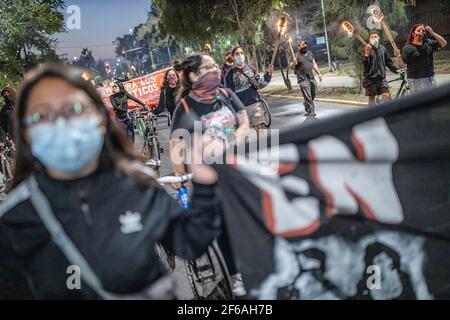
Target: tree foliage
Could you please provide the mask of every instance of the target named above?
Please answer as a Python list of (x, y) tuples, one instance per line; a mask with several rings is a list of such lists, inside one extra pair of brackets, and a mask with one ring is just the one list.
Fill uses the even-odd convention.
[(284, 8), (291, 5), (297, 5), (303, 2), (302, 0), (224, 0), (201, 0), (193, 2), (188, 2), (181, 0), (155, 0), (154, 3), (160, 14), (159, 24), (162, 31), (172, 35), (179, 39), (190, 42), (199, 47), (206, 42), (212, 43), (218, 38), (226, 39), (235, 33), (237, 42), (242, 46), (247, 49), (248, 54), (253, 58), (253, 61), (256, 65), (256, 49), (258, 45), (262, 44), (263, 27), (270, 17), (276, 15)]
[(64, 31), (64, 17), (58, 10), (64, 6), (64, 2), (59, 0), (2, 0), (0, 8), (0, 85), (11, 83), (17, 83), (25, 72), (44, 61), (59, 59), (54, 49), (55, 41), (50, 38), (52, 34)]

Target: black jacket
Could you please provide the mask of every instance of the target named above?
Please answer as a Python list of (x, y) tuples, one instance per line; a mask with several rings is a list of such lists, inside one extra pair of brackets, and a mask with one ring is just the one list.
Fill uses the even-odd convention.
[(123, 117), (127, 115), (128, 107), (128, 100), (132, 100), (141, 105), (141, 106), (145, 106), (145, 104), (144, 103), (127, 92), (119, 92), (121, 93), (114, 94), (110, 96), (110, 102), (114, 109), (114, 111), (117, 117)]
[(14, 129), (13, 124), (14, 126), (14, 115), (15, 111), (13, 106), (11, 105), (6, 105), (0, 109), (0, 126), (10, 139), (11, 138), (13, 137)]
[(156, 115), (162, 113), (166, 108), (170, 114), (171, 118), (173, 115), (173, 113), (176, 107), (175, 98), (177, 91), (178, 87), (174, 88), (168, 86), (161, 92), (160, 96), (159, 101), (157, 108), (153, 109), (152, 113)]
[(372, 47), (367, 58), (363, 54), (362, 61), (364, 68), (364, 79), (370, 81), (379, 81), (385, 79), (386, 76), (385, 69), (387, 66), (394, 74), (398, 70), (393, 61), (387, 50), (384, 46), (380, 44), (378, 48)]
[[(137, 293), (166, 273), (155, 252), (155, 243), (160, 242), (179, 256), (188, 259), (194, 259), (203, 254), (210, 243), (219, 233), (220, 222), (214, 192), (215, 187), (195, 184), (191, 210), (187, 212), (182, 208), (164, 190), (139, 184), (129, 177), (106, 170), (100, 170), (91, 176), (74, 181), (66, 182), (55, 180), (42, 172), (35, 177), (42, 191), (47, 197), (56, 216), (71, 239), (98, 276), (106, 290), (115, 293)], [(83, 281), (80, 290), (69, 290), (66, 285), (69, 275), (66, 270), (71, 264), (52, 239), (30, 202), (26, 186), (22, 183), (14, 190), (0, 208), (0, 299), (28, 298), (32, 296), (39, 299), (95, 299), (99, 297)], [(124, 218), (127, 214), (140, 217), (138, 225), (142, 227), (129, 233), (125, 227)]]

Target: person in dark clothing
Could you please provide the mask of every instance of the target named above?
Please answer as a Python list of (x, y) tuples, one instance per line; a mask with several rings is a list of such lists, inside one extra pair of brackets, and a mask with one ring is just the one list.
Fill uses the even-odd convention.
[(412, 93), (436, 87), (436, 81), (434, 75), (434, 68), (433, 55), (438, 49), (446, 46), (447, 42), (442, 36), (433, 31), (432, 27), (421, 24), (416, 24), (411, 28), (407, 43), (402, 50), (400, 68), (407, 68), (407, 78), (410, 89)]
[(168, 69), (165, 74), (163, 80), (160, 90), (160, 94), (159, 101), (157, 108), (153, 109), (152, 112), (155, 116), (166, 110), (169, 112), (171, 118), (172, 118), (176, 105), (175, 99), (179, 85), (179, 81), (177, 73), (174, 69)]
[(1, 95), (5, 101), (5, 105), (0, 111), (0, 126), (6, 134), (8, 138), (12, 140), (14, 132), (14, 123), (15, 103), (16, 95), (14, 90), (10, 87), (4, 87), (1, 91)]
[(221, 223), (215, 193), (217, 174), (204, 164), (192, 164), (194, 191), (191, 208), (187, 210), (179, 206), (176, 200), (167, 194), (134, 156), (131, 143), (108, 116), (100, 98), (91, 84), (82, 79), (80, 70), (66, 66), (46, 65), (27, 76), (21, 90), (18, 106), (19, 132), (17, 139), (17, 158), (12, 192), (0, 207), (0, 299), (22, 299), (32, 297), (38, 299), (94, 299), (115, 297), (119, 294), (133, 299), (149, 297), (158, 298), (170, 298), (170, 288), (166, 270), (155, 251), (155, 243), (161, 243), (183, 259), (195, 259), (202, 255), (219, 233)]
[(224, 78), (228, 70), (233, 67), (234, 63), (233, 57), (231, 52), (227, 52), (225, 56), (225, 62), (222, 66), (221, 71), (221, 85), (224, 86)]
[(274, 69), (270, 64), (262, 79), (254, 67), (246, 64), (244, 51), (241, 47), (237, 47), (232, 50), (232, 54), (234, 59), (235, 65), (229, 69), (224, 78), (224, 87), (229, 89), (235, 93), (245, 106), (251, 125), (256, 127), (261, 126), (263, 120), (260, 116), (259, 108), (260, 96), (257, 90), (264, 88), (270, 83)]
[(364, 76), (363, 85), (366, 90), (366, 94), (369, 98), (369, 105), (375, 104), (375, 96), (382, 95), (384, 101), (390, 100), (389, 86), (386, 80), (386, 74), (385, 69), (388, 68), (395, 73), (399, 70), (395, 65), (385, 46), (380, 43), (380, 37), (378, 33), (371, 33), (369, 37), (369, 43), (365, 48), (364, 54), (362, 58), (362, 62), (364, 67)]
[(298, 46), (298, 51), (294, 60), (290, 64), (291, 68), (294, 68), (295, 73), (297, 76), (297, 80), (301, 90), (304, 99), (304, 103), (305, 112), (304, 116), (316, 116), (315, 109), (314, 100), (316, 95), (317, 89), (317, 83), (314, 77), (313, 71), (317, 73), (320, 81), (322, 80), (322, 76), (319, 68), (315, 60), (312, 52), (308, 50), (308, 46), (307, 41), (301, 41)]
[[(184, 150), (189, 141), (183, 140), (196, 129), (198, 123), (203, 137), (212, 137), (212, 141), (221, 141), (224, 145), (231, 141), (243, 139), (250, 130), (249, 122), (243, 104), (232, 91), (220, 88), (220, 69), (211, 56), (207, 55), (193, 55), (184, 60), (182, 64), (183, 69), (182, 84), (179, 93), (179, 103), (175, 111), (171, 128), (170, 157), (175, 174), (179, 176), (186, 174), (186, 165), (184, 159)], [(245, 296), (245, 290), (242, 282), (242, 278), (235, 265), (229, 241), (224, 227), (218, 242), (219, 246), (223, 254), (233, 282), (233, 293), (238, 296)], [(211, 146), (207, 145), (204, 150)]]
[(112, 86), (113, 93), (110, 97), (110, 101), (115, 113), (117, 120), (122, 124), (126, 131), (128, 137), (134, 142), (134, 123), (133, 118), (129, 116), (128, 111), (128, 100), (134, 101), (143, 107), (147, 106), (144, 103), (127, 92), (121, 82), (115, 82)]

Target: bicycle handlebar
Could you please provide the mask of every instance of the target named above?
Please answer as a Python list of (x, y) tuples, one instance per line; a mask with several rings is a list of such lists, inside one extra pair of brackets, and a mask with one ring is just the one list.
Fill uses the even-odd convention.
[(194, 174), (185, 174), (181, 176), (167, 176), (159, 178), (158, 177), (158, 182), (162, 184), (179, 183), (183, 183), (188, 181), (192, 179), (193, 175)]

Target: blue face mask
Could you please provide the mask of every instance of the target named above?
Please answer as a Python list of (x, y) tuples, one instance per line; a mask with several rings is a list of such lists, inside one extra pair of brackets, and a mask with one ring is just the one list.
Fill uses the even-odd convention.
[(245, 63), (245, 56), (239, 56), (235, 58), (236, 64), (241, 65)]
[(90, 116), (86, 117), (79, 117), (68, 120), (60, 117), (53, 123), (37, 124), (29, 128), (31, 139), (31, 150), (34, 157), (36, 158), (48, 169), (68, 174), (72, 174), (81, 171), (94, 162), (100, 156), (104, 141), (104, 136), (98, 127), (99, 122), (99, 118), (95, 116)]
[(374, 47), (378, 48), (379, 44), (379, 40), (380, 39), (376, 38), (370, 41), (370, 42)]

